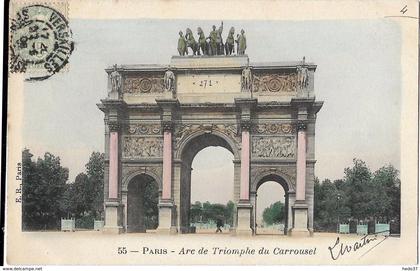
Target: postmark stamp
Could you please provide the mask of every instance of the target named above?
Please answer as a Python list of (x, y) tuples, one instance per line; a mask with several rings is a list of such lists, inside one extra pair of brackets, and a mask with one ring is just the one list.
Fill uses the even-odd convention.
[(53, 8), (45, 5), (37, 4), (35, 5), (30, 5), (20, 8), (16, 13), (10, 24), (10, 41), (9, 45), (10, 53), (10, 72), (15, 73), (24, 73), (28, 75), (27, 80), (43, 80), (48, 78), (61, 70), (65, 67), (74, 48), (74, 44), (72, 38), (72, 33), (67, 20), (60, 12)]

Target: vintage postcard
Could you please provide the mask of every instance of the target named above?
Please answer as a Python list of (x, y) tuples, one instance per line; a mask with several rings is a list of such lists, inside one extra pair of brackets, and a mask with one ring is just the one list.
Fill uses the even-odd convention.
[(419, 5), (417, 1), (237, 1), (36, 0), (10, 1), (7, 39), (7, 114), (5, 257), (5, 264), (12, 266), (92, 265), (401, 265), (404, 270), (416, 270), (418, 247), (418, 45)]

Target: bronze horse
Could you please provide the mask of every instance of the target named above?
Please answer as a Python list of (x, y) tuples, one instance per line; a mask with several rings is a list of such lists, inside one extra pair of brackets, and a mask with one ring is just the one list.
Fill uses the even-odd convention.
[(188, 54), (188, 47), (192, 49), (193, 55), (200, 55), (199, 46), (195, 39), (191, 30), (192, 29), (187, 28), (186, 30), (186, 34), (185, 36), (186, 40), (186, 44), (187, 56)]

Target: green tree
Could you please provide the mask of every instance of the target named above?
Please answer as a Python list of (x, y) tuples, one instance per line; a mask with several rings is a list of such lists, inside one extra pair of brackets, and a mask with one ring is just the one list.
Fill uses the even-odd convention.
[[(104, 153), (93, 152), (90, 157), (88, 163), (85, 165), (86, 171), (77, 175), (74, 182), (68, 185), (66, 192), (63, 199), (64, 203), (69, 197), (70, 204), (67, 211), (77, 218), (80, 218), (84, 216), (89, 216), (96, 219), (100, 219), (103, 212), (103, 206), (104, 192), (103, 188), (104, 182)], [(67, 205), (63, 203), (65, 207)]]
[(235, 206), (234, 202), (230, 201), (226, 204), (225, 217), (225, 222), (230, 225), (233, 225), (233, 221), (235, 210)]
[(144, 195), (143, 202), (144, 210), (145, 218), (144, 216), (145, 225), (147, 229), (156, 229), (158, 225), (158, 207), (159, 189), (157, 183), (154, 181), (150, 181), (144, 185)]
[(104, 165), (105, 167), (104, 160), (104, 153), (97, 152), (93, 152), (90, 157), (89, 161), (86, 165), (86, 174), (88, 178), (89, 182), (89, 195), (92, 199), (90, 202), (89, 210), (96, 219), (100, 219), (103, 213), (104, 191)]
[(343, 222), (364, 220), (380, 220), (386, 222), (392, 221), (399, 223), (400, 219), (400, 185), (399, 172), (391, 165), (385, 166), (376, 171), (372, 174), (366, 163), (358, 159), (354, 159), (352, 167), (346, 168), (344, 178), (333, 182), (327, 179), (322, 182), (316, 179), (314, 183), (314, 226), (316, 230), (336, 231), (337, 227), (337, 222)]
[(76, 218), (80, 218), (90, 213), (90, 207), (92, 203), (93, 199), (90, 194), (91, 185), (90, 185), (88, 176), (84, 172), (77, 175), (73, 184), (71, 184), (70, 194), (71, 200), (70, 199), (71, 204), (70, 208), (71, 212)]
[(224, 221), (225, 223), (225, 213), (226, 207), (225, 205), (216, 203), (211, 205), (211, 218), (213, 221), (217, 221), (219, 219)]
[(66, 183), (64, 192), (62, 198), (61, 198), (59, 207), (62, 212), (63, 213), (65, 218), (70, 218), (73, 216), (72, 199), (73, 193), (72, 188), (73, 190), (73, 184), (71, 183)]
[(270, 225), (279, 223), (284, 221), (285, 212), (284, 211), (284, 203), (278, 201), (268, 206), (270, 207), (265, 208), (263, 212), (263, 220), (266, 224)]
[(190, 213), (190, 219), (192, 223), (200, 222), (202, 218), (202, 205), (200, 201), (197, 201), (193, 204), (191, 204)]
[(216, 221), (220, 218), (225, 224), (233, 225), (233, 217), (235, 210), (235, 204), (230, 200), (226, 205), (217, 203), (215, 204), (208, 202), (202, 203), (197, 201), (191, 205), (190, 212), (190, 220), (192, 223), (199, 222), (203, 222)]
[(24, 149), (22, 153), (23, 181), (22, 182), (23, 191), (22, 214), (22, 230), (58, 229), (61, 217), (66, 215), (59, 206), (66, 188), (66, 182), (68, 178), (68, 169), (61, 166), (60, 158), (50, 153), (45, 153), (43, 158), (38, 158), (36, 162), (32, 161), (32, 155), (28, 149)]
[(376, 210), (379, 216), (387, 221), (394, 220), (399, 221), (400, 217), (400, 187), (401, 185), (399, 177), (399, 171), (391, 165), (380, 167), (373, 175), (373, 194), (375, 198), (376, 204)]
[(211, 203), (207, 201), (203, 203), (202, 208), (202, 221), (206, 223), (210, 221), (208, 220), (212, 220), (212, 210)]
[(359, 220), (364, 219), (366, 215), (372, 213), (372, 208), (370, 200), (371, 196), (372, 196), (370, 191), (371, 187), (371, 179), (372, 175), (370, 170), (367, 166), (365, 162), (359, 159), (353, 159), (353, 167), (346, 168), (344, 171), (345, 175), (344, 180), (347, 184), (347, 191), (345, 191), (348, 196), (348, 205), (351, 211), (351, 215), (355, 218)]

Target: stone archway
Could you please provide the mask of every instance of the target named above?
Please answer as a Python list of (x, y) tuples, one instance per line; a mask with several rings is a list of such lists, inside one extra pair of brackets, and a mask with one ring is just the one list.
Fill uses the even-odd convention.
[(126, 219), (125, 224), (126, 228), (126, 232), (145, 232), (149, 229), (156, 229), (158, 225), (158, 211), (159, 189), (158, 184), (154, 178), (146, 174), (139, 174), (130, 179), (127, 186), (126, 199)]
[(288, 182), (282, 177), (280, 175), (273, 173), (268, 173), (262, 177), (256, 182), (252, 188), (251, 199), (253, 203), (253, 224), (254, 234), (258, 234), (258, 227), (256, 222), (257, 212), (257, 204), (258, 190), (261, 185), (268, 182), (274, 182), (279, 184), (283, 189), (285, 193), (285, 204), (284, 209), (285, 217), (284, 226), (285, 224), (284, 230), (284, 234), (287, 235), (288, 233), (290, 217), (289, 206), (290, 206), (289, 202), (290, 196), (290, 190)]
[[(188, 232), (188, 212), (190, 201), (191, 163), (197, 152), (208, 146), (222, 146), (234, 154), (234, 200), (236, 211), (233, 227), (236, 234), (252, 235), (253, 221), (253, 206), (252, 197), (256, 191), (257, 183), (269, 172), (283, 178), (288, 184), (288, 228), (292, 234), (309, 235), (313, 227), (313, 191), (315, 159), (315, 127), (317, 115), (324, 102), (315, 101), (314, 82), (315, 64), (302, 62), (250, 63), (248, 56), (241, 56), (193, 57), (172, 57), (170, 66), (150, 65), (123, 65), (107, 70), (109, 77), (109, 94), (97, 107), (105, 113), (105, 158), (104, 191), (105, 221), (104, 232), (121, 233), (127, 224), (127, 174), (133, 171), (153, 172), (153, 179), (158, 180), (161, 193), (159, 197), (159, 232), (166, 233)], [(163, 83), (168, 74), (174, 79), (172, 89), (165, 88)], [(250, 87), (244, 88), (244, 72), (252, 78)], [(298, 83), (303, 74), (301, 69), (305, 70), (305, 84)], [(111, 87), (116, 81), (115, 76), (120, 79), (121, 85)]]
[[(217, 146), (225, 148), (232, 153), (234, 157), (238, 157), (238, 150), (231, 140), (225, 135), (217, 132), (211, 133), (207, 133), (199, 130), (198, 132), (187, 138), (181, 148), (179, 154), (179, 161), (182, 162), (178, 164), (179, 168), (179, 180), (175, 175), (175, 186), (179, 186), (179, 207), (177, 215), (180, 233), (190, 233), (190, 215), (191, 193), (191, 166), (196, 154), (205, 148), (212, 146)], [(234, 188), (235, 186), (235, 181), (239, 173), (239, 168), (234, 166)], [(240, 192), (234, 190), (234, 194), (238, 194)], [(176, 201), (177, 197), (175, 197)]]

